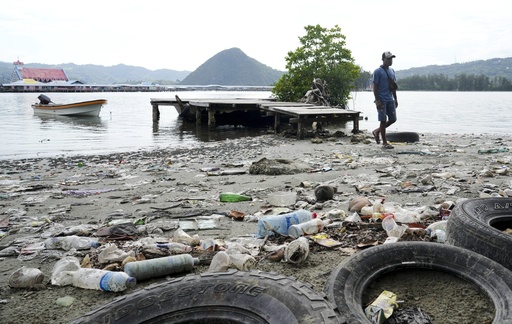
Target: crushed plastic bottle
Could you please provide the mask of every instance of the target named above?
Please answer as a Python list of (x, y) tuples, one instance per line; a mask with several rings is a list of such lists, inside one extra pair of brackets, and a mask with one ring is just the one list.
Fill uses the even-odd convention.
[(442, 220), (431, 224), (425, 229), (426, 233), (432, 238), (436, 238), (437, 242), (442, 243), (444, 243), (446, 239), (446, 232), (447, 220)]
[(273, 215), (264, 217), (259, 219), (258, 224), (258, 232), (257, 237), (262, 238), (267, 235), (271, 236), (274, 235), (274, 231), (283, 235), (288, 235), (288, 230), (291, 225), (297, 224), (311, 220), (313, 217), (312, 213), (307, 210), (301, 209), (294, 212), (285, 214)]
[(198, 235), (191, 236), (182, 229), (178, 227), (173, 234), (173, 242), (176, 242), (186, 244), (190, 246), (196, 246), (200, 244), (200, 239)]
[(394, 237), (399, 238), (404, 234), (408, 227), (405, 225), (398, 225), (395, 220), (393, 214), (390, 214), (385, 217), (382, 221), (382, 225), (383, 229), (387, 232), (388, 237)]
[(139, 280), (142, 280), (159, 277), (176, 273), (179, 273), (192, 270), (195, 265), (199, 264), (199, 258), (194, 258), (189, 254), (182, 254), (180, 255), (174, 255), (166, 257), (152, 259), (140, 261), (129, 262), (125, 264), (124, 271), (129, 275)]
[(307, 238), (303, 237), (300, 237), (291, 242), (285, 247), (284, 256), (283, 261), (290, 263), (298, 264), (304, 262), (307, 258), (309, 254), (309, 242)]
[(225, 252), (224, 251), (220, 251), (216, 253), (212, 259), (209, 267), (208, 272), (212, 273), (217, 272), (224, 272), (228, 270), (229, 268), (230, 263), (230, 259), (229, 255)]
[(80, 269), (80, 264), (79, 259), (73, 256), (66, 256), (56, 262), (52, 270), (51, 283), (53, 285), (63, 286), (72, 284), (73, 276), (73, 272)]
[(44, 278), (44, 274), (40, 270), (36, 268), (32, 268), (23, 266), (19, 269), (15, 271), (10, 275), (8, 283), (11, 288), (32, 288), (43, 284)]
[(56, 237), (47, 238), (44, 242), (46, 249), (59, 249), (70, 250), (73, 248), (77, 250), (84, 250), (101, 246), (97, 238), (77, 236), (75, 234), (70, 236)]
[(192, 247), (189, 245), (181, 243), (175, 242), (172, 242), (168, 243), (157, 243), (156, 246), (158, 248), (167, 250), (170, 252), (178, 254), (184, 253), (188, 253), (192, 251)]
[(72, 285), (79, 288), (90, 289), (114, 292), (118, 292), (123, 291), (136, 285), (136, 279), (123, 272), (118, 272), (89, 268), (81, 268), (73, 272)]
[(242, 271), (248, 271), (252, 269), (256, 266), (257, 262), (253, 256), (247, 254), (238, 253), (234, 254), (229, 254), (230, 266)]

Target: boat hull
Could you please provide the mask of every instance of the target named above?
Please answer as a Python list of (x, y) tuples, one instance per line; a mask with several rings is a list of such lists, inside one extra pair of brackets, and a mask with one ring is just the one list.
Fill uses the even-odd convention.
[(86, 101), (67, 104), (57, 104), (53, 103), (45, 104), (33, 104), (32, 107), (35, 115), (50, 115), (73, 116), (83, 116), (98, 117), (100, 113), (102, 106), (107, 103), (107, 100), (101, 99), (96, 100)]

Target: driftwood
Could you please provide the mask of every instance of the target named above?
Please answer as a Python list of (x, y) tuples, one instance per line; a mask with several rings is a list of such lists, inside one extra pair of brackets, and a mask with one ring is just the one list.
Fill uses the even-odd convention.
[(315, 78), (312, 84), (312, 89), (307, 91), (303, 98), (300, 99), (299, 102), (308, 103), (321, 106), (331, 106), (328, 100), (329, 96), (327, 89), (327, 83), (321, 79)]

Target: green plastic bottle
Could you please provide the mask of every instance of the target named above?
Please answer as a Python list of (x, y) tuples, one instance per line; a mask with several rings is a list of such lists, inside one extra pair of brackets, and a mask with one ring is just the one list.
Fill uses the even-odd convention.
[(252, 197), (235, 193), (227, 192), (225, 193), (221, 193), (219, 196), (219, 200), (222, 202), (237, 202), (248, 201), (252, 201)]

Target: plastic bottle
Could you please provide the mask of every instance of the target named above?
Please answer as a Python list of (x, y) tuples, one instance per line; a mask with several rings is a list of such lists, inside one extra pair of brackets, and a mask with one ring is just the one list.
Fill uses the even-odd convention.
[(114, 292), (120, 292), (136, 285), (136, 279), (123, 272), (118, 272), (89, 268), (80, 268), (73, 273), (72, 283), (74, 287)]
[(199, 258), (194, 258), (189, 254), (182, 254), (180, 255), (174, 255), (166, 257), (152, 259), (141, 261), (130, 262), (124, 265), (124, 271), (129, 275), (139, 280), (142, 280), (159, 277), (176, 273), (193, 270), (194, 265), (199, 263)]
[(251, 255), (239, 253), (234, 253), (236, 254), (229, 254), (230, 266), (242, 271), (248, 271), (256, 266), (257, 262), (254, 257), (251, 256)]
[(101, 246), (97, 238), (76, 236), (75, 234), (70, 236), (56, 237), (52, 237), (45, 240), (44, 244), (47, 249), (58, 249), (71, 250), (73, 247), (77, 250), (82, 250), (89, 249), (92, 247), (96, 247)]
[(307, 258), (309, 254), (309, 242), (307, 238), (303, 237), (300, 237), (291, 242), (285, 247), (284, 256), (284, 261), (286, 262), (298, 264), (304, 262)]
[(8, 283), (11, 288), (31, 288), (37, 285), (41, 285), (44, 279), (44, 275), (39, 269), (35, 268), (31, 268), (23, 266), (19, 269), (15, 271), (10, 275)]
[(426, 229), (426, 233), (430, 235), (432, 239), (433, 238), (436, 237), (438, 243), (444, 243), (446, 239), (446, 232), (447, 220), (442, 220), (433, 223), (429, 225)]
[(171, 252), (179, 254), (183, 253), (187, 253), (192, 251), (192, 247), (189, 245), (181, 243), (175, 242), (172, 242), (168, 243), (157, 243), (156, 246), (157, 248), (169, 250)]
[(382, 225), (383, 229), (384, 229), (389, 237), (393, 237), (400, 238), (405, 232), (408, 226), (404, 225), (398, 225), (395, 220), (393, 214), (392, 214), (385, 216), (382, 221)]
[(173, 234), (173, 242), (175, 242), (189, 245), (190, 246), (196, 246), (200, 244), (200, 239), (198, 235), (196, 234), (193, 236), (191, 236), (182, 229), (178, 227)]
[(63, 286), (72, 284), (72, 273), (80, 269), (80, 264), (79, 259), (73, 256), (66, 256), (56, 262), (52, 270), (51, 283), (53, 285)]
[(264, 217), (259, 219), (258, 224), (258, 237), (261, 238), (265, 237), (267, 235), (271, 236), (275, 234), (272, 229), (277, 232), (284, 235), (288, 235), (288, 230), (291, 225), (297, 224), (311, 220), (313, 216), (311, 212), (303, 209), (301, 209), (294, 212), (285, 214), (273, 215)]
[(445, 231), (446, 231), (447, 224), (447, 220), (443, 220), (432, 223), (428, 227), (427, 225), (426, 232), (427, 234), (432, 235), (435, 231), (439, 229)]
[(222, 202), (237, 202), (248, 201), (252, 201), (252, 197), (240, 194), (227, 192), (228, 193), (221, 193), (219, 196), (219, 200)]
[(291, 225), (288, 230), (288, 235), (294, 238), (297, 238), (302, 236), (307, 235), (315, 234), (322, 231), (325, 226), (332, 223), (332, 220), (330, 219), (323, 220), (318, 218), (315, 218), (309, 221), (297, 224)]
[(222, 251), (218, 251), (214, 256), (211, 261), (208, 272), (212, 273), (217, 272), (224, 272), (228, 270), (230, 263), (230, 258), (229, 256), (226, 252)]

